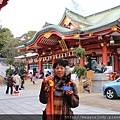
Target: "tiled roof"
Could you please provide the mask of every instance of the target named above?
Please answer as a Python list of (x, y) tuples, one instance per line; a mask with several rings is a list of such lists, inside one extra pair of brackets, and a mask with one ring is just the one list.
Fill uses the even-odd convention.
[(61, 24), (65, 17), (67, 17), (71, 19), (73, 21), (86, 26), (85, 28), (79, 30), (83, 31), (83, 33), (94, 29), (97, 28), (102, 27), (106, 25), (110, 24), (117, 21), (120, 17), (120, 4), (119, 6), (112, 8), (109, 9), (104, 11), (100, 12), (87, 16), (82, 16), (74, 12), (73, 12), (70, 10), (66, 8), (66, 9), (60, 22), (59, 25)]
[[(106, 28), (111, 26), (120, 24), (118, 20), (119, 20), (120, 16), (120, 6), (118, 6), (113, 8), (94, 14), (90, 15), (85, 17), (71, 11), (67, 9), (65, 11), (61, 21), (62, 22), (66, 16), (72, 20), (80, 24), (83, 24), (87, 27), (83, 28), (79, 28), (79, 33), (83, 34), (91, 31), (93, 30), (97, 31), (95, 30), (101, 28), (104, 26), (106, 26)], [(74, 35), (74, 34), (78, 33), (78, 29), (74, 30), (69, 29), (61, 26), (60, 23), (58, 25), (54, 25), (52, 24), (46, 23), (40, 31), (38, 31), (30, 41), (26, 43), (22, 46), (19, 48), (25, 48), (25, 46), (28, 46), (34, 43), (38, 36), (39, 36), (45, 33), (45, 32), (52, 31), (56, 31), (58, 33), (62, 34), (64, 36)], [(110, 26), (107, 26), (108, 25)]]
[(117, 22), (120, 17), (120, 6), (118, 6), (116, 7), (105, 11), (95, 14), (91, 15), (86, 17), (87, 21), (89, 21), (90, 24), (92, 24), (92, 26), (89, 26), (83, 29), (80, 30), (85, 31), (86, 31), (101, 27), (112, 23), (115, 22)]
[(30, 41), (25, 44), (26, 45), (30, 45), (31, 43), (35, 43), (34, 42), (39, 35), (49, 31), (57, 31), (57, 32), (62, 34), (66, 36), (68, 35), (72, 35), (78, 32), (78, 30), (73, 30), (57, 25), (50, 25), (48, 26), (47, 26), (43, 28), (41, 29), (43, 30), (38, 31)]
[(92, 25), (86, 18), (86, 17), (80, 15), (71, 11), (67, 9), (66, 8), (66, 13), (65, 13), (67, 17), (74, 21), (75, 22), (80, 23), (78, 24), (82, 24), (88, 26)]

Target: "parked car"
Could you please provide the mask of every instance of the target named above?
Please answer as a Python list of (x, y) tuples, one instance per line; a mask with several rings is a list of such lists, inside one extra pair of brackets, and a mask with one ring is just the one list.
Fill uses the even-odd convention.
[(108, 82), (103, 86), (103, 95), (107, 95), (105, 96), (109, 99), (114, 99), (118, 97), (120, 97), (120, 77), (116, 79), (116, 80)]

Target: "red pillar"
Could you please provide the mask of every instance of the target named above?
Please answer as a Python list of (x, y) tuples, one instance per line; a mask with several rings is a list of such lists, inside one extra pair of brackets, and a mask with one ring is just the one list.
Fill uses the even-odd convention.
[(55, 59), (55, 55), (52, 55), (52, 68), (56, 60)]
[(102, 62), (107, 66), (108, 66), (108, 62), (107, 49), (107, 45), (105, 41), (102, 47)]
[(83, 68), (84, 67), (84, 57), (80, 59), (80, 64)]
[(119, 62), (118, 64), (118, 58), (117, 49), (114, 49), (115, 53), (114, 51), (114, 71), (118, 71), (119, 67), (118, 69), (119, 64), (118, 66)]
[(41, 73), (42, 69), (42, 58), (39, 58), (38, 63), (38, 68), (40, 71)]
[(114, 55), (114, 71), (118, 71), (118, 56), (116, 55)]

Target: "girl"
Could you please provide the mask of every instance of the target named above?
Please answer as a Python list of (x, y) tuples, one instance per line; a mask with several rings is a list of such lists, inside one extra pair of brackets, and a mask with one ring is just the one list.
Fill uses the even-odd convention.
[[(64, 60), (58, 60), (60, 61), (56, 61), (53, 66), (53, 75), (55, 76), (49, 76), (43, 79), (43, 80), (39, 97), (40, 102), (44, 104), (47, 104), (44, 112), (45, 116), (43, 114), (44, 119), (49, 120), (65, 120), (69, 117), (73, 115), (71, 108), (74, 108), (78, 106), (79, 104), (79, 98), (77, 89), (76, 85), (71, 78), (70, 68), (69, 68)], [(68, 119), (70, 120), (72, 118)]]

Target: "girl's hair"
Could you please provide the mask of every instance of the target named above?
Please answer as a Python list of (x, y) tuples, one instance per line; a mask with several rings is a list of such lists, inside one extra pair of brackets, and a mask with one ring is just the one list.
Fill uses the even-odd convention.
[(59, 60), (55, 62), (53, 66), (53, 70), (54, 69), (58, 66), (56, 65), (62, 65), (60, 66), (66, 67), (67, 65), (66, 61), (62, 60)]

